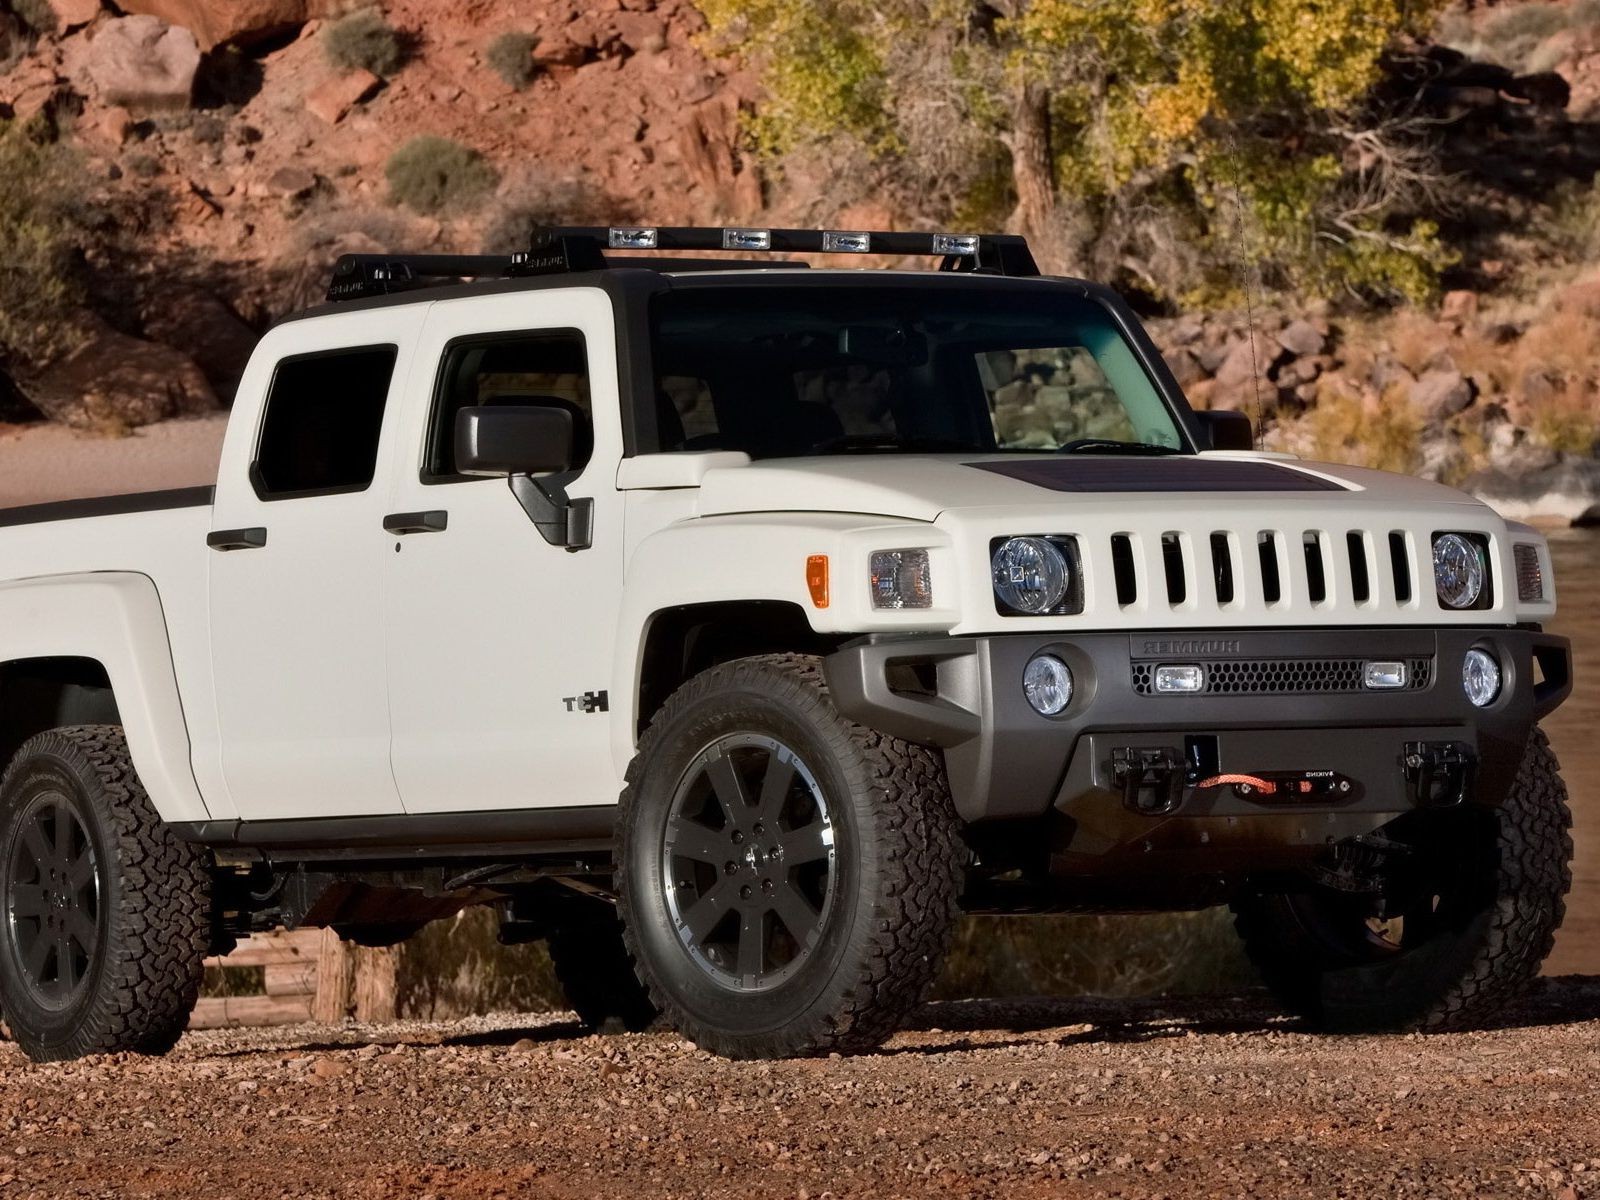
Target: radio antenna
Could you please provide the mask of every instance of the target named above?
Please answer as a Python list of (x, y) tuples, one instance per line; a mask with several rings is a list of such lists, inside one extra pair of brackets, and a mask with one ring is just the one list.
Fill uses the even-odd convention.
[(1259, 264), (1251, 253), (1247, 233), (1246, 209), (1241, 179), (1242, 161), (1235, 136), (1230, 131), (1227, 142), (1231, 163), (1229, 183), (1234, 202), (1238, 267), (1245, 302), (1250, 352), (1257, 450), (1265, 449), (1264, 411), (1261, 393), (1261, 374), (1256, 342), (1256, 322), (1254, 314), (1254, 295), (1259, 283)]

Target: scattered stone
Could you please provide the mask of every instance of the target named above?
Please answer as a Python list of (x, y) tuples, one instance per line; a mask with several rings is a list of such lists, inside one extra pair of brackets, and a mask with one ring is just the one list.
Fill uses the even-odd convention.
[(47, 0), (57, 19), (59, 32), (65, 32), (89, 24), (103, 11), (99, 0)]
[(348, 1074), (349, 1070), (348, 1066), (340, 1060), (330, 1057), (324, 1056), (316, 1059), (313, 1063), (311, 1069), (311, 1074), (319, 1080), (330, 1081)]
[(266, 180), (266, 188), (269, 195), (290, 199), (298, 199), (310, 194), (317, 186), (318, 178), (314, 173), (303, 167), (290, 165), (278, 169)]
[(1302, 319), (1294, 321), (1277, 334), (1277, 343), (1290, 354), (1302, 357), (1308, 357), (1321, 354), (1326, 347), (1326, 336), (1310, 322)]
[(203, 49), (209, 50), (223, 43), (246, 44), (279, 35), (302, 25), (313, 15), (319, 15), (332, 6), (325, 0), (116, 0), (118, 8), (128, 13), (147, 14), (191, 31)]
[(1446, 292), (1442, 300), (1440, 313), (1442, 320), (1460, 323), (1471, 321), (1477, 317), (1479, 299), (1477, 293), (1470, 290), (1459, 289)]
[(348, 73), (328, 80), (310, 92), (306, 99), (307, 110), (328, 124), (337, 124), (356, 105), (370, 98), (382, 85), (382, 80), (370, 71), (357, 67)]
[(95, 124), (102, 137), (115, 146), (125, 145), (133, 131), (134, 121), (127, 109), (120, 106), (112, 106), (103, 111)]
[(154, 17), (140, 15), (114, 19), (101, 25), (95, 37), (88, 44), (85, 70), (104, 102), (146, 111), (186, 109), (191, 103), (194, 79), (202, 56), (194, 35), (186, 29), (168, 25)]
[(1425, 372), (1410, 390), (1409, 397), (1412, 407), (1427, 423), (1437, 423), (1470, 407), (1475, 397), (1473, 384), (1457, 370), (1437, 369)]

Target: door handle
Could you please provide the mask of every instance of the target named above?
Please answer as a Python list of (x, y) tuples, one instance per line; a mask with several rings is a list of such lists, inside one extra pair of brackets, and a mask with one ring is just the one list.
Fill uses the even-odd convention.
[(383, 529), (390, 534), (403, 535), (446, 531), (448, 523), (448, 513), (444, 510), (431, 510), (427, 511), (389, 514), (383, 518)]
[(246, 528), (214, 531), (207, 534), (206, 543), (208, 547), (223, 552), (247, 549), (262, 548), (267, 544), (268, 530), (262, 526)]

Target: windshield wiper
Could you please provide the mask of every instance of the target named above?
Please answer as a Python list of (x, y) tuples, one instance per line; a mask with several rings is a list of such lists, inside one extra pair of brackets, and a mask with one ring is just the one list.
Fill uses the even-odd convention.
[(1153, 443), (1099, 438), (1081, 438), (1057, 447), (1055, 453), (1070, 454), (1096, 454), (1140, 456), (1163, 456), (1184, 454), (1182, 449)]

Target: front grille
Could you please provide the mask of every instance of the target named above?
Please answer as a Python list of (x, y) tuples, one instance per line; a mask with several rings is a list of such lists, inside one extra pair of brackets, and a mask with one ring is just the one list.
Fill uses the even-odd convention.
[[(1205, 675), (1203, 694), (1220, 695), (1245, 694), (1327, 694), (1364, 692), (1363, 675), (1367, 658), (1318, 658), (1302, 659), (1223, 660), (1201, 662)], [(1432, 658), (1407, 658), (1408, 674), (1405, 691), (1419, 691), (1428, 687), (1433, 673)], [(1132, 684), (1137, 695), (1154, 695), (1155, 662), (1132, 663)]]

